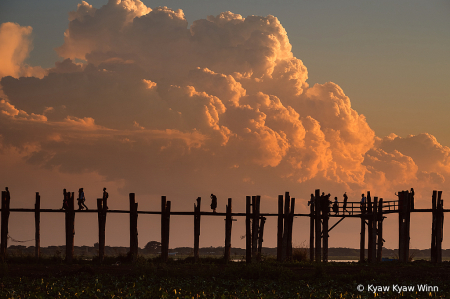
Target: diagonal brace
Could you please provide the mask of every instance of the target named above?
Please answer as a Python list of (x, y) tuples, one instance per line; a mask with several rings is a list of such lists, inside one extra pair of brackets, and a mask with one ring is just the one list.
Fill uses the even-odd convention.
[[(343, 216), (339, 221), (335, 223), (332, 227), (328, 229), (328, 233), (335, 227), (343, 220), (344, 220), (345, 216)], [(323, 236), (323, 231), (322, 234), (321, 236)]]

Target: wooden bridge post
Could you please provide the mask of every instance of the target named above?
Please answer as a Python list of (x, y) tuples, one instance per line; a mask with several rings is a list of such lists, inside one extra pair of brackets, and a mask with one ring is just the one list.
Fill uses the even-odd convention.
[(372, 237), (373, 231), (373, 211), (372, 200), (370, 195), (370, 191), (368, 191), (367, 194), (367, 202), (366, 200), (367, 212), (368, 216), (367, 217), (367, 233), (368, 239), (367, 243), (368, 247), (368, 255), (367, 260), (370, 264), (371, 263), (373, 262), (372, 257), (373, 251), (372, 253), (373, 247), (373, 235)]
[(162, 261), (168, 261), (169, 241), (170, 223), (170, 219), (171, 201), (166, 201), (166, 197), (162, 195), (161, 202), (162, 209), (161, 212), (161, 257)]
[(252, 238), (251, 233), (252, 235), (251, 228), (251, 208), (251, 204), (250, 202), (251, 198), (250, 196), (246, 196), (246, 263), (251, 263), (252, 257)]
[(293, 229), (294, 211), (295, 209), (295, 198), (291, 198), (291, 204), (289, 218), (289, 224), (288, 239), (287, 256), (288, 260), (292, 260), (293, 247), (292, 243)]
[(161, 261), (167, 261), (168, 257), (168, 253), (166, 258), (166, 252), (165, 248), (166, 240), (165, 241), (166, 235), (166, 213), (167, 205), (166, 196), (161, 196)]
[(438, 191), (438, 196), (436, 206), (436, 216), (437, 221), (436, 228), (436, 262), (442, 262), (442, 250), (443, 230), (443, 204), (441, 199), (442, 193), (442, 191)]
[(322, 228), (321, 219), (321, 202), (320, 189), (316, 189), (315, 192), (315, 204), (314, 202), (315, 210), (315, 259), (316, 263), (321, 261), (322, 253), (321, 254), (322, 249), (321, 244), (322, 240), (321, 233)]
[(381, 262), (382, 258), (383, 237), (383, 218), (384, 220), (383, 211), (383, 200), (381, 197), (378, 204), (378, 212), (377, 210), (378, 215), (377, 217), (378, 223), (377, 236), (378, 240), (377, 257), (377, 262)]
[(377, 244), (377, 224), (378, 210), (377, 212), (378, 204), (378, 197), (374, 197), (372, 208), (372, 215), (371, 219), (372, 221), (371, 232), (370, 236), (371, 240), (370, 259), (369, 262), (376, 262), (376, 256), (377, 252), (376, 248)]
[(228, 197), (228, 203), (226, 207), (226, 212), (225, 239), (225, 248), (224, 257), (226, 261), (230, 261), (231, 259), (231, 242), (232, 222), (232, 199)]
[(432, 200), (432, 222), (431, 251), (431, 262), (436, 263), (437, 261), (437, 254), (436, 256), (437, 251), (436, 250), (437, 246), (436, 241), (437, 241), (436, 232), (437, 221), (436, 217), (437, 217), (436, 209), (437, 205), (436, 203), (437, 195), (437, 191), (433, 189)]
[(2, 200), (1, 207), (2, 205), (1, 216), (1, 237), (0, 254), (3, 261), (6, 257), (7, 248), (8, 232), (8, 226), (10, 210), (10, 199), (9, 192), (3, 191), (2, 192)]
[(411, 201), (412, 193), (408, 192), (410, 191), (405, 191), (405, 197), (404, 195), (405, 201), (404, 207), (405, 209), (405, 225), (404, 230), (405, 228), (404, 237), (405, 241), (404, 242), (405, 250), (404, 248), (404, 253), (405, 257), (404, 258), (405, 262), (409, 262), (410, 260), (410, 227)]
[(399, 262), (409, 262), (409, 231), (410, 223), (409, 225), (410, 215), (409, 217), (410, 209), (410, 200), (408, 191), (403, 191), (398, 193), (399, 201)]
[(399, 243), (398, 248), (398, 257), (400, 262), (404, 261), (403, 260), (403, 234), (402, 236), (403, 230), (403, 210), (402, 212), (403, 206), (403, 191), (399, 192), (398, 191), (397, 197), (398, 195), (398, 239)]
[(360, 242), (360, 262), (364, 262), (365, 260), (365, 217), (366, 207), (365, 209), (363, 205), (361, 207), (361, 217), (360, 215), (361, 223)]
[(255, 261), (257, 257), (257, 253), (258, 235), (259, 220), (258, 203), (257, 196), (252, 196), (252, 234), (251, 232), (252, 238), (252, 260)]
[(138, 253), (138, 236), (137, 223), (138, 215), (137, 211), (138, 205), (135, 200), (135, 193), (130, 193), (129, 195), (130, 211), (130, 257), (132, 261), (135, 261), (137, 257)]
[(282, 260), (282, 251), (283, 231), (283, 195), (279, 195), (278, 198), (278, 210), (277, 237), (277, 261), (281, 262)]
[(166, 206), (165, 219), (166, 223), (165, 224), (165, 246), (164, 244), (165, 252), (165, 258), (166, 262), (168, 260), (169, 250), (170, 232), (170, 225), (171, 207), (171, 201), (167, 201)]
[(198, 205), (194, 204), (194, 261), (198, 262), (199, 258), (199, 245), (200, 229), (200, 225), (201, 213), (200, 215), (201, 207), (201, 197), (196, 198), (197, 204)]
[(74, 204), (74, 192), (71, 192), (68, 199), (68, 208), (65, 212), (65, 218), (66, 226), (65, 224), (66, 232), (66, 255), (65, 259), (66, 263), (70, 264), (73, 262), (74, 248), (74, 237), (75, 233), (74, 226), (75, 219)]
[(40, 197), (39, 192), (36, 192), (35, 212), (35, 258), (38, 259), (40, 258)]
[(282, 261), (285, 261), (287, 257), (288, 240), (289, 230), (289, 224), (290, 204), (290, 199), (289, 192), (285, 192), (284, 204), (283, 231), (282, 249), (281, 256)]
[(260, 225), (258, 241), (259, 242), (258, 247), (258, 256), (259, 260), (261, 260), (262, 254), (262, 250), (263, 236), (265, 223), (266, 219), (265, 217), (261, 217), (261, 221)]
[(310, 207), (310, 243), (309, 241), (310, 248), (310, 261), (313, 261), (314, 259), (314, 225), (315, 219), (314, 217), (315, 213), (314, 209), (315, 203), (315, 199), (313, 198), (311, 198)]
[(97, 201), (98, 220), (99, 232), (99, 263), (103, 262), (104, 258), (105, 246), (105, 235), (106, 223), (107, 203), (107, 199), (105, 198), (98, 198)]
[(328, 225), (329, 219), (330, 205), (328, 197), (324, 197), (322, 203), (321, 201), (322, 209), (322, 261), (325, 263), (329, 262), (328, 261)]
[[(258, 194), (255, 198), (255, 205), (256, 203), (254, 218), (253, 218), (256, 223), (256, 230), (252, 233), (252, 237), (256, 240), (255, 244), (256, 250), (254, 253), (254, 255), (253, 259), (255, 259), (260, 262), (259, 246), (260, 242), (260, 219), (260, 203), (261, 205), (260, 197)], [(256, 237), (253, 236), (256, 235)]]

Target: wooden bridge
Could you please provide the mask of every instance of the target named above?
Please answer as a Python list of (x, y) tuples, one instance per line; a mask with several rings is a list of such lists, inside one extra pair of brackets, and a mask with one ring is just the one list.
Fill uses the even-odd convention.
[[(201, 197), (197, 198), (193, 212), (179, 212), (171, 211), (171, 202), (166, 200), (165, 196), (161, 196), (161, 211), (139, 211), (134, 192), (129, 194), (130, 210), (108, 210), (106, 198), (97, 198), (97, 210), (74, 210), (74, 192), (68, 192), (68, 209), (40, 209), (40, 192), (36, 192), (35, 209), (10, 208), (10, 199), (9, 192), (2, 190), (1, 221), (1, 234), (0, 255), (3, 260), (7, 253), (8, 230), (9, 212), (31, 212), (35, 214), (35, 257), (40, 258), (40, 213), (65, 213), (66, 243), (66, 259), (67, 263), (72, 263), (74, 254), (75, 214), (80, 213), (97, 213), (99, 230), (99, 258), (101, 262), (104, 258), (106, 219), (108, 213), (125, 213), (130, 215), (130, 255), (133, 260), (137, 257), (138, 247), (137, 219), (139, 214), (161, 215), (161, 259), (168, 260), (170, 221), (170, 217), (178, 215), (189, 215), (194, 216), (194, 259), (199, 260), (199, 244), (201, 216), (225, 216), (225, 247), (224, 258), (230, 261), (232, 222), (234, 217), (246, 217), (246, 261), (250, 263), (260, 259), (263, 240), (264, 228), (266, 217), (277, 217), (277, 257), (278, 261), (288, 260), (292, 258), (292, 245), (293, 223), (294, 217), (310, 217), (310, 259), (319, 262), (328, 262), (328, 242), (329, 232), (347, 217), (357, 217), (361, 219), (360, 249), (360, 261), (366, 261), (365, 250), (366, 229), (367, 227), (368, 251), (367, 262), (381, 261), (383, 241), (383, 221), (387, 214), (397, 213), (399, 217), (399, 260), (403, 262), (409, 261), (410, 226), (410, 212), (423, 212), (432, 213), (431, 260), (435, 262), (442, 262), (442, 245), (444, 212), (450, 211), (443, 209), (442, 191), (433, 191), (431, 209), (414, 209), (414, 194), (408, 191), (402, 191), (398, 193), (398, 200), (384, 201), (376, 197), (372, 198), (367, 191), (367, 202), (363, 205), (359, 202), (347, 202), (346, 208), (341, 201), (336, 212), (330, 211), (330, 202), (326, 196), (321, 196), (318, 188), (309, 203), (311, 213), (305, 214), (295, 213), (295, 198), (291, 198), (288, 191), (278, 197), (278, 213), (260, 213), (260, 196), (246, 196), (246, 213), (232, 213), (232, 199), (229, 198), (225, 213), (201, 212)], [(328, 224), (329, 218), (337, 217), (341, 218), (329, 229)]]

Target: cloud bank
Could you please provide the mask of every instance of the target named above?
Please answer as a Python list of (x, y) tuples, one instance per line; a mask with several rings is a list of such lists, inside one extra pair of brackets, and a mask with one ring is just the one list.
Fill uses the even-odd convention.
[(28, 163), (68, 173), (96, 172), (111, 181), (125, 180), (123, 191), (166, 194), (170, 189), (181, 194), (220, 189), (268, 194), (283, 192), (285, 187), (306, 197), (316, 188), (327, 188), (340, 192), (346, 191), (355, 197), (363, 191), (371, 190), (379, 196), (393, 196), (394, 192), (412, 187), (429, 192), (435, 187), (443, 191), (450, 172), (449, 148), (439, 144), (431, 134), (422, 134), (403, 138), (393, 134), (383, 138), (376, 137), (363, 115), (352, 109), (350, 100), (339, 86), (331, 82), (309, 86), (307, 68), (292, 53), (287, 33), (275, 16), (243, 16), (229, 12), (194, 21), (190, 27), (181, 10), (173, 10), (166, 7), (148, 8), (140, 0), (110, 1), (98, 10), (84, 1), (69, 16), (69, 26), (64, 35), (64, 44), (55, 50), (64, 59), (40, 74), (25, 71), (23, 62), (31, 50), (30, 28), (7, 22), (0, 27), (1, 53), (10, 58), (0, 65), (1, 85), (4, 93), (0, 103), (1, 149), (12, 147), (24, 153)]

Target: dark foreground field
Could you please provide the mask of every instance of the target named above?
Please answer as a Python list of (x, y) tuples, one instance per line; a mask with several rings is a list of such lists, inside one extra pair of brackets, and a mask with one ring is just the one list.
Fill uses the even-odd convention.
[(133, 264), (122, 260), (112, 259), (102, 265), (89, 261), (76, 261), (72, 266), (53, 260), (42, 260), (38, 262), (31, 260), (12, 260), (0, 265), (0, 298), (7, 298), (450, 298), (450, 263), (447, 262), (437, 265), (426, 262), (416, 262), (405, 264), (389, 262), (373, 265), (354, 263), (330, 263), (326, 266), (303, 262), (285, 263), (281, 264), (271, 261), (248, 265), (244, 263), (226, 263), (216, 259), (204, 259), (198, 263), (188, 261), (170, 261), (164, 264), (155, 259), (151, 260), (142, 258)]

